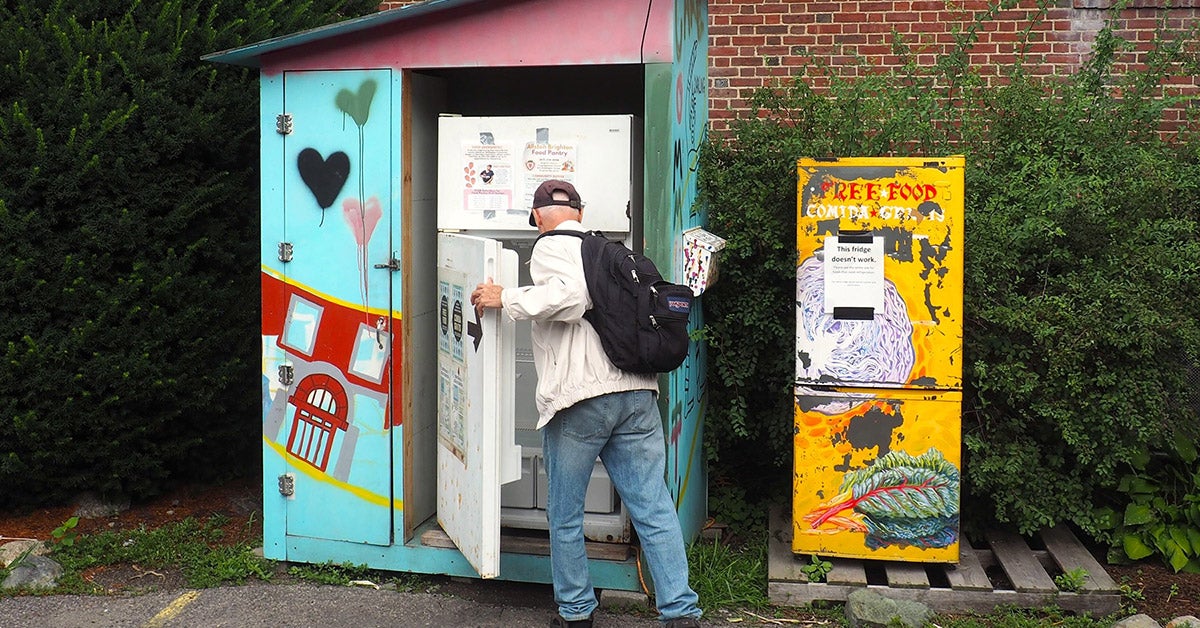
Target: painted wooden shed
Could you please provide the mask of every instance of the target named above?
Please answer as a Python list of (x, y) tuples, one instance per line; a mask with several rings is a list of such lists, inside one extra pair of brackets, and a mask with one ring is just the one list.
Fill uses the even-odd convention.
[[(264, 551), (268, 558), (298, 562), (349, 562), (388, 570), (549, 583), (550, 569), (543, 527), (502, 524), (497, 571), (479, 569), (442, 530), (438, 501), (439, 394), (446, 381), (438, 367), (450, 334), (463, 346), (464, 312), (439, 305), (438, 252), (439, 121), (446, 115), (497, 118), (516, 116), (622, 116), (631, 120), (634, 152), (631, 165), (627, 241), (654, 259), (665, 274), (683, 283), (683, 232), (706, 222), (696, 199), (697, 153), (706, 128), (707, 4), (697, 0), (511, 0), (432, 0), (209, 55), (205, 60), (259, 69), (261, 80), (261, 228)], [(660, 380), (670, 486), (686, 537), (695, 537), (707, 519), (706, 478), (702, 447), (706, 355), (698, 341), (683, 366)], [(636, 540), (611, 504), (616, 528), (599, 525), (588, 536), (596, 587), (639, 591)], [(537, 502), (538, 470), (526, 467), (528, 498)], [(478, 473), (483, 484), (499, 484), (493, 467)], [(483, 323), (465, 320), (468, 343)], [(691, 327), (704, 324), (696, 306)]]

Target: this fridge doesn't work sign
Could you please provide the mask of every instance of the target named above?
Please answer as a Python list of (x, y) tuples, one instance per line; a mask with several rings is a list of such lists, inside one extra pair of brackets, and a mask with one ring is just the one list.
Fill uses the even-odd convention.
[(825, 255), (824, 264), (824, 275), (825, 291), (824, 314), (833, 315), (836, 309), (849, 308), (856, 310), (869, 309), (876, 312), (882, 311), (884, 302), (884, 237), (856, 237), (828, 236), (824, 242)]

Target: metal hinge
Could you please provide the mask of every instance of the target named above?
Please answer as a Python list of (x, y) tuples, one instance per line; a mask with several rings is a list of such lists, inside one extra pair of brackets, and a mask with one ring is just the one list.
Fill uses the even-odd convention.
[(278, 259), (284, 263), (292, 261), (293, 255), (293, 245), (289, 242), (280, 242), (278, 245)]
[(290, 135), (293, 131), (293, 118), (291, 113), (282, 113), (277, 115), (276, 122), (276, 128), (278, 134), (285, 135)]
[(289, 474), (283, 474), (278, 476), (278, 489), (280, 494), (284, 496), (293, 496), (295, 488), (295, 479), (293, 475)]
[(278, 369), (278, 381), (285, 386), (289, 386), (292, 384), (294, 377), (294, 367), (291, 365), (281, 365)]

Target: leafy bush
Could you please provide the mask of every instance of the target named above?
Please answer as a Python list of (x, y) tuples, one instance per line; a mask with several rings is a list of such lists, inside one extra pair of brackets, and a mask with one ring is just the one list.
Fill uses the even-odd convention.
[(1125, 507), (1121, 511), (1105, 506), (1096, 511), (1105, 530), (1111, 529), (1112, 543), (1108, 556), (1109, 562), (1120, 563), (1138, 560), (1157, 554), (1176, 571), (1200, 573), (1200, 472), (1197, 468), (1198, 452), (1194, 441), (1180, 436), (1171, 448), (1135, 459), (1132, 463), (1132, 470), (1120, 479), (1117, 488)]
[(193, 478), (252, 467), (259, 459), (259, 363), (257, 341), (257, 155), (258, 121), (256, 73), (201, 63), (201, 55), (332, 21), (343, 7), (365, 14), (375, 3), (336, 0), (186, 3), (178, 1), (113, 3), (28, 0), (0, 6), (0, 148), (0, 238), (6, 245), (0, 261), (0, 481), (0, 505), (61, 501), (83, 489), (137, 496), (156, 493), (172, 475)]
[(1095, 511), (1135, 461), (1179, 438), (1195, 438), (1198, 422), (1185, 376), (1200, 356), (1200, 160), (1193, 125), (1175, 133), (1158, 133), (1164, 107), (1184, 104), (1163, 86), (1196, 80), (1195, 51), (1184, 47), (1196, 33), (1160, 32), (1144, 66), (1117, 77), (1111, 71), (1125, 45), (1110, 23), (1098, 36), (1094, 58), (1073, 77), (1041, 78), (1024, 73), (1019, 63), (1008, 69), (1004, 83), (988, 86), (965, 64), (972, 28), (961, 34), (958, 50), (941, 58), (936, 66), (849, 79), (824, 71), (829, 87), (819, 93), (801, 79), (759, 95), (753, 115), (737, 122), (728, 136), (711, 138), (702, 154), (700, 186), (713, 230), (728, 238), (720, 279), (704, 301), (711, 345), (709, 452), (714, 476), (788, 477), (792, 443), (796, 181), (795, 160), (800, 156), (966, 155), (965, 477), (964, 515), (1016, 523), (1024, 532), (1067, 520), (1099, 538), (1107, 538), (1103, 514)]
[[(1044, 107), (1011, 97), (1020, 85), (988, 100), (992, 138), (987, 153), (973, 156), (979, 168), (968, 180), (969, 216), (967, 238), (968, 372), (973, 411), (965, 417), (972, 478), (979, 491), (992, 497), (1001, 519), (1018, 521), (1025, 530), (1069, 519), (1096, 533), (1091, 501), (1101, 490), (1113, 487), (1125, 466), (1148, 451), (1163, 449), (1177, 432), (1194, 438), (1197, 413), (1184, 402), (1189, 398), (1186, 374), (1196, 364), (1200, 335), (1195, 315), (1200, 298), (1199, 172), (1186, 144), (1161, 141), (1141, 120), (1144, 110), (1128, 111), (1137, 100), (1117, 101), (1104, 92), (1088, 92), (1086, 73)], [(1157, 103), (1146, 99), (1142, 107), (1154, 109)]]

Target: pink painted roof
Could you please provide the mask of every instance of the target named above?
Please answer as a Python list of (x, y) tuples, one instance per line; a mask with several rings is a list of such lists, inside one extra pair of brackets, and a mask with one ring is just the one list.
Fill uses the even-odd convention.
[(637, 0), (431, 0), (402, 7), (205, 56), (205, 60), (260, 68), (268, 74), (281, 71), (356, 68), (422, 68), (581, 65), (662, 62), (671, 61), (672, 2)]

